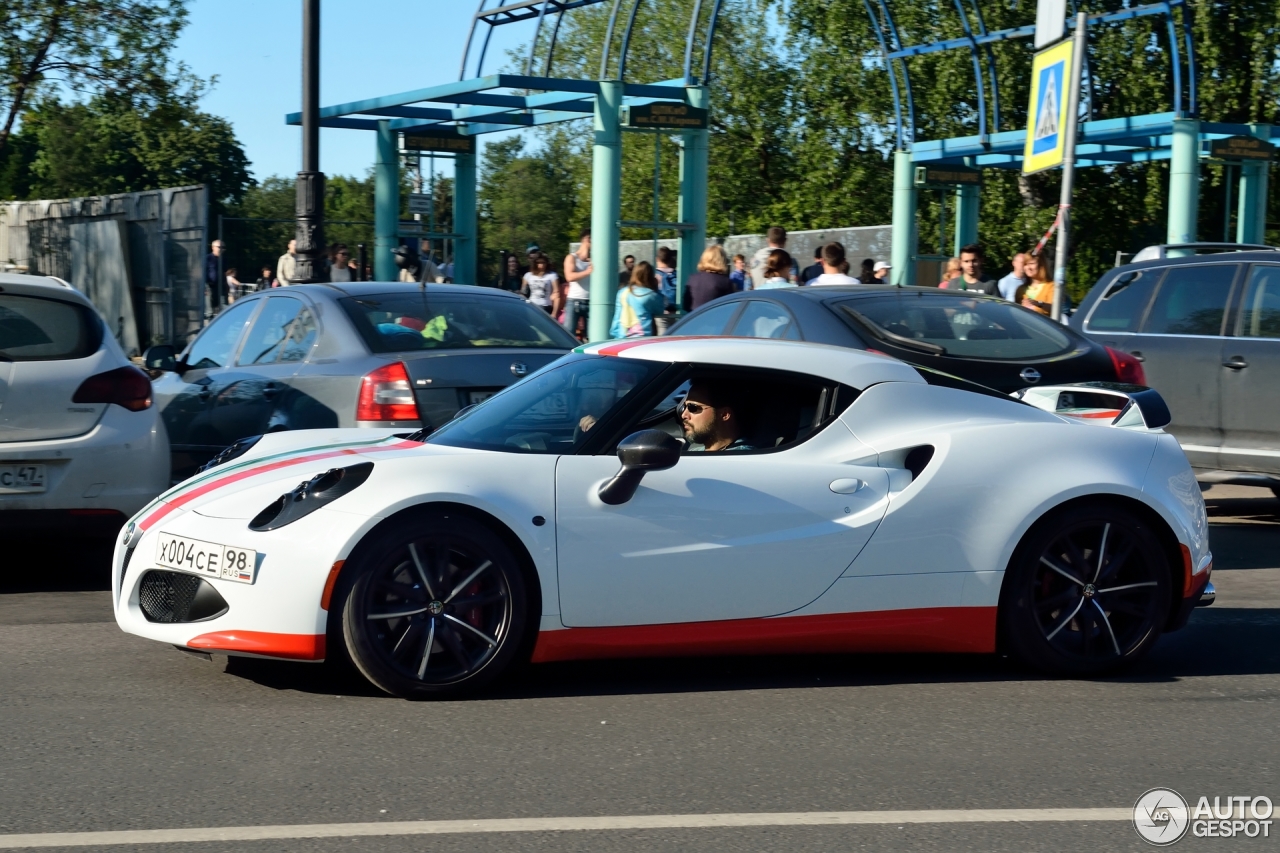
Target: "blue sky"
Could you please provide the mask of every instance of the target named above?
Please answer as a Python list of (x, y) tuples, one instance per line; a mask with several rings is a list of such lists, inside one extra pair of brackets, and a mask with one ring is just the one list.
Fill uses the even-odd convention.
[[(301, 0), (191, 0), (189, 23), (179, 41), (174, 55), (202, 77), (219, 76), (218, 84), (202, 101), (205, 110), (230, 120), (259, 180), (275, 174), (292, 176), (300, 167), (301, 128), (284, 125), (284, 114), (301, 108)], [(322, 0), (321, 105), (395, 93), (456, 80), (461, 55), (477, 2), (471, 0)], [(374, 161), (374, 139), (369, 131), (321, 129), (321, 169), (328, 174), (363, 175)], [(505, 62), (505, 50), (528, 36), (524, 24), (499, 28), (490, 46), (484, 70), (491, 73)]]

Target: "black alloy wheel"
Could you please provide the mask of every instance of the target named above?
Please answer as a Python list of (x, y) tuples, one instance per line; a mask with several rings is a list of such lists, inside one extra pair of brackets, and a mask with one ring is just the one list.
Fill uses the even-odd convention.
[(1077, 506), (1054, 514), (1035, 526), (1014, 555), (1001, 609), (1009, 644), (1014, 654), (1041, 670), (1058, 675), (1098, 675), (1130, 665), (1148, 652), (1160, 634), (1171, 604), (1169, 560), (1150, 525), (1129, 510), (1115, 504), (1101, 503), (1095, 506)]
[(369, 681), (386, 692), (405, 698), (445, 697), (468, 692), (491, 682), (509, 667), (521, 649), (527, 623), (527, 595), (517, 558), (493, 530), (467, 517), (442, 515), (409, 517), (378, 533), (378, 541), (358, 558), (353, 581), (342, 605), (343, 638), (352, 662)]

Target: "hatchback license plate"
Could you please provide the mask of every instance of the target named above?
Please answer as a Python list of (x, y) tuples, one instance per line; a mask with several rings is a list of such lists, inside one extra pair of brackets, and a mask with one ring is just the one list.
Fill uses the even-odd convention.
[(40, 493), (46, 491), (46, 466), (42, 464), (0, 464), (0, 494), (9, 493)]
[(158, 540), (156, 563), (162, 567), (249, 584), (254, 582), (256, 574), (257, 552), (249, 549), (227, 546), (162, 533)]

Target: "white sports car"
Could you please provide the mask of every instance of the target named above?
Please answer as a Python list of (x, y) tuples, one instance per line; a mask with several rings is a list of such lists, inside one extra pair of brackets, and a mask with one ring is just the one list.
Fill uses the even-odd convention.
[(772, 340), (660, 338), (584, 346), (428, 435), (362, 429), (285, 432), (232, 446), (207, 470), (161, 496), (128, 524), (116, 549), (114, 583), (116, 617), (123, 630), (190, 650), (316, 661), (345, 654), (378, 687), (403, 697), (442, 696), (479, 687), (518, 663), (604, 657), (787, 652), (994, 652), (999, 648), (1051, 673), (1092, 675), (1132, 662), (1212, 596), (1205, 504), (1178, 442), (1159, 430), (1169, 415), (1155, 392), (1110, 387), (1037, 389), (1035, 406), (879, 355), (843, 348)]

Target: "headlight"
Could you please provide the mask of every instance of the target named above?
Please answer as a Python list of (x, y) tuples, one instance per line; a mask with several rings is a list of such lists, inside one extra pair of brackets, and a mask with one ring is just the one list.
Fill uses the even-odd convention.
[(263, 436), (257, 435), (239, 439), (221, 451), (210, 460), (197, 469), (197, 473), (201, 473), (212, 468), (233, 460), (247, 453)]
[(301, 483), (290, 492), (283, 494), (264, 509), (249, 522), (249, 529), (257, 531), (266, 531), (278, 529), (299, 519), (352, 491), (368, 479), (374, 466), (373, 462), (364, 462), (341, 468), (334, 468)]

